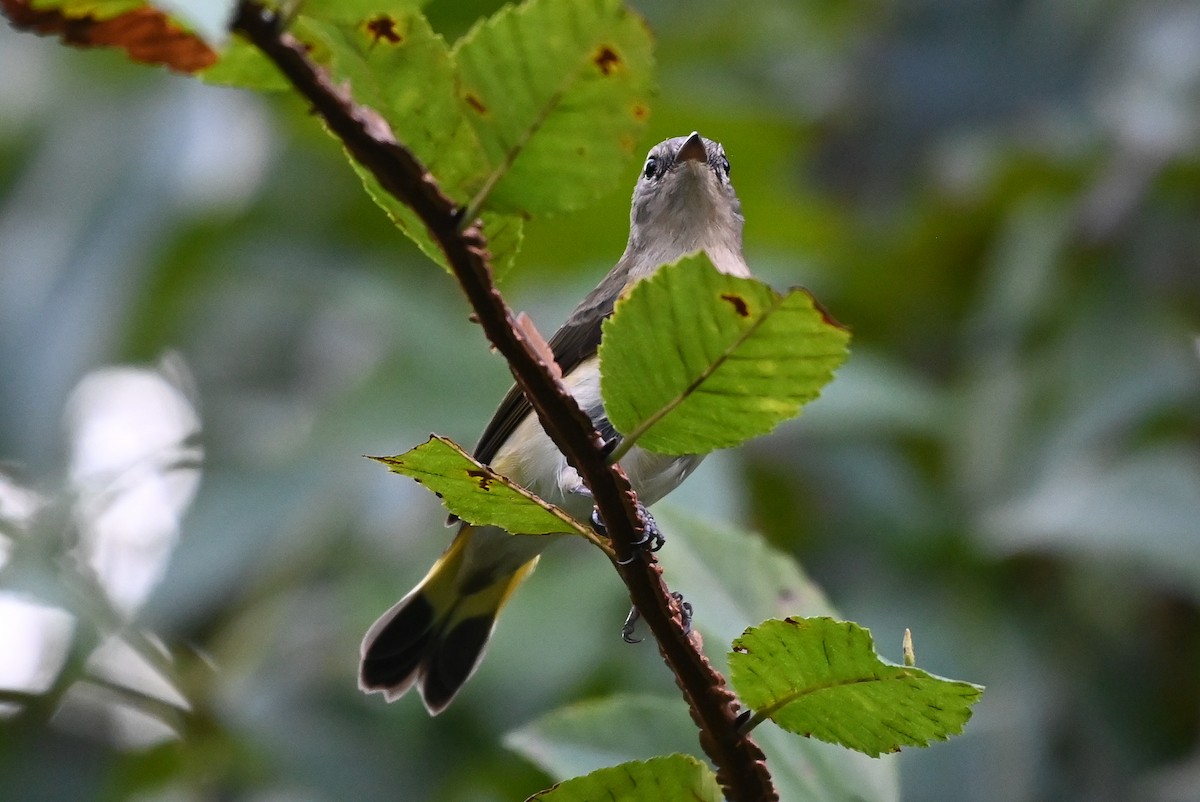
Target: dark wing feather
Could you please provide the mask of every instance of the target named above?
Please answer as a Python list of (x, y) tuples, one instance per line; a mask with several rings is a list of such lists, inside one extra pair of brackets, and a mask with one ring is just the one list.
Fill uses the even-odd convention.
[[(565, 377), (581, 363), (595, 354), (600, 342), (602, 321), (611, 314), (619, 289), (612, 288), (614, 283), (625, 284), (619, 277), (625, 272), (619, 266), (581, 302), (549, 341), (549, 346)], [(474, 457), (483, 464), (490, 464), (503, 444), (525, 417), (532, 412), (532, 407), (519, 387), (515, 385), (508, 392), (482, 435), (474, 451)]]

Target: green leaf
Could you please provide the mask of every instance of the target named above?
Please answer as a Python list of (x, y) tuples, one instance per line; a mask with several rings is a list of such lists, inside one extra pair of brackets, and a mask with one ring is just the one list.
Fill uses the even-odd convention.
[(849, 333), (828, 318), (805, 289), (794, 289), (782, 295), (759, 281), (721, 274), (703, 253), (661, 268), (655, 275), (636, 284), (605, 323), (600, 349), (602, 393), (610, 420), (626, 439), (619, 452), (636, 443), (647, 450), (668, 454), (702, 453), (735, 445), (771, 430), (780, 422), (797, 414), (802, 405), (816, 397), (846, 356)]
[(244, 40), (236, 38), (231, 40), (214, 65), (197, 73), (197, 77), (208, 83), (271, 92), (284, 91), (290, 88), (289, 82), (278, 70), (255, 46)]
[(593, 802), (597, 800), (621, 800), (625, 802), (722, 802), (723, 794), (712, 771), (704, 764), (690, 756), (674, 754), (645, 761), (636, 761), (598, 770), (588, 775), (571, 779), (530, 797), (528, 801), (541, 800), (548, 802)]
[(617, 0), (531, 0), (516, 7), (506, 7), (471, 30), (454, 48), (460, 79), (458, 94), (485, 152), (490, 173), (480, 187), (476, 205), (507, 213), (526, 214), (575, 209), (607, 192), (626, 173), (621, 169), (634, 155), (648, 112), (652, 69), (651, 38), (643, 21)]
[[(674, 504), (662, 503), (655, 508), (655, 519), (669, 538), (670, 561), (664, 565), (665, 579), (695, 605), (694, 625), (707, 643), (728, 643), (750, 624), (771, 616), (833, 614), (822, 593), (803, 573), (793, 558), (767, 545), (761, 537), (682, 513)], [(681, 752), (701, 756), (695, 727), (681, 698), (621, 695), (564, 706), (507, 735), (504, 744), (524, 756), (556, 780), (565, 780), (607, 766), (669, 752)], [(887, 755), (880, 760), (812, 739), (800, 740), (778, 728), (758, 728), (754, 736), (767, 755), (773, 779), (782, 799), (812, 802), (895, 802), (899, 798), (896, 762)], [(725, 654), (712, 654), (713, 663), (724, 672)], [(689, 483), (709, 479), (702, 475), (690, 478)]]
[(305, 17), (295, 32), (305, 41), (318, 41), (328, 56), (335, 81), (348, 84), (355, 101), (372, 109), (386, 120), (399, 141), (412, 151), (436, 178), (443, 191), (456, 200), (465, 202), (484, 180), (490, 168), (482, 154), (482, 147), (457, 100), (455, 67), (448, 46), (421, 14), (400, 8), (387, 13), (381, 12), (355, 19), (318, 20)]
[(770, 620), (751, 628), (735, 641), (730, 655), (731, 681), (745, 704), (789, 731), (851, 748), (871, 756), (897, 751), (902, 746), (923, 746), (961, 732), (984, 689), (970, 683), (947, 680), (918, 669), (885, 663), (875, 654), (870, 632), (853, 623), (821, 618)]
[(333, 21), (356, 21), (390, 15), (406, 11), (415, 11), (427, 5), (430, 0), (304, 0), (300, 7), (303, 14), (309, 18)]
[(574, 532), (590, 537), (592, 532), (559, 508), (539, 498), (513, 482), (474, 460), (460, 446), (445, 438), (432, 435), (427, 442), (401, 455), (371, 458), (388, 466), (392, 471), (411, 477), (437, 494), (452, 513), (471, 524), (497, 526), (511, 533), (533, 535)]
[(556, 780), (564, 780), (627, 761), (649, 759), (664, 753), (697, 754), (700, 749), (695, 726), (691, 719), (686, 705), (681, 699), (647, 695), (621, 694), (569, 705), (550, 712), (506, 735), (503, 741), (506, 747), (524, 756)]
[[(682, 512), (672, 501), (655, 506), (656, 521), (669, 538), (670, 560), (663, 567), (668, 584), (695, 605), (693, 624), (708, 643), (731, 643), (750, 623), (788, 615), (837, 615), (822, 592), (805, 574), (792, 556), (776, 549), (755, 534)], [(897, 768), (891, 756), (875, 759), (837, 746), (810, 739), (799, 740), (779, 728), (758, 728), (753, 735), (768, 757), (768, 764), (781, 799), (814, 802), (841, 802), (852, 799), (868, 802), (894, 802), (899, 799)], [(712, 480), (707, 472), (691, 477), (683, 492), (693, 492), (692, 483)], [(727, 673), (725, 654), (712, 654), (712, 660), (719, 670)]]
[[(362, 181), (369, 195), (388, 215), (395, 225), (410, 238), (431, 261), (448, 270), (448, 263), (444, 254), (414, 211), (381, 187), (372, 174), (353, 159), (351, 165)], [(520, 218), (485, 211), (481, 216), (487, 240), (487, 249), (492, 258), (491, 263), (495, 277), (500, 278), (514, 265), (523, 237), (523, 224)]]
[[(452, 51), (417, 9), (416, 0), (354, 0), (349, 4), (322, 0), (305, 6), (290, 31), (309, 48), (309, 57), (329, 67), (336, 84), (347, 85), (356, 101), (381, 115), (399, 140), (428, 168), (443, 191), (472, 217), (481, 216), (497, 276), (511, 268), (521, 244), (524, 215), (578, 207), (608, 191), (624, 173), (620, 168), (634, 155), (647, 112), (652, 63), (650, 38), (642, 21), (616, 0), (534, 0), (516, 8), (506, 8), (474, 28)], [(210, 81), (263, 89), (279, 88), (281, 79), (259, 54), (236, 45), (204, 77)], [(361, 165), (353, 164), (370, 195), (431, 260), (446, 267), (445, 258), (413, 210), (387, 193)]]
[[(381, 1), (376, 11), (356, 17), (343, 11), (332, 19), (303, 18), (295, 31), (302, 40), (316, 42), (327, 53), (336, 82), (348, 83), (356, 101), (379, 113), (388, 123), (399, 142), (405, 144), (430, 171), (445, 194), (464, 208), (490, 175), (492, 169), (457, 93), (458, 78), (449, 48), (424, 17), (399, 3), (389, 10)], [(382, 188), (365, 167), (351, 161), (371, 196), (432, 261), (446, 267), (446, 258), (414, 211)], [(487, 212), (482, 215), (489, 248), (498, 275), (510, 268), (520, 247), (522, 223), (518, 217)]]
[[(696, 728), (682, 699), (645, 695), (620, 695), (569, 705), (549, 713), (505, 736), (504, 745), (525, 757), (558, 782), (625, 761), (642, 760), (664, 753), (684, 753), (702, 759)], [(894, 763), (889, 758), (875, 759), (832, 745), (812, 740), (798, 741), (791, 735), (775, 728), (755, 731), (755, 739), (765, 751), (774, 784), (782, 800), (804, 800), (808, 802), (842, 802), (851, 799), (861, 802), (895, 802), (899, 797)], [(702, 609), (708, 610), (706, 599)]]

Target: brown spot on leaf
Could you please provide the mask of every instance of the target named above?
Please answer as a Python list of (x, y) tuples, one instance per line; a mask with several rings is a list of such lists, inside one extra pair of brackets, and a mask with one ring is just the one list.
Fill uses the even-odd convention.
[(467, 469), (467, 475), (478, 480), (480, 489), (486, 491), (490, 491), (491, 486), (495, 479), (489, 472), (478, 469)]
[(636, 120), (643, 121), (649, 116), (649, 108), (642, 104), (634, 104), (632, 111), (633, 116)]
[(467, 93), (464, 97), (465, 102), (476, 112), (481, 115), (488, 115), (488, 110), (479, 97), (471, 93)]
[(722, 293), (721, 298), (730, 304), (738, 315), (744, 318), (749, 316), (750, 312), (747, 304), (744, 298), (734, 293)]
[(390, 44), (400, 44), (404, 39), (396, 30), (396, 23), (395, 19), (385, 14), (380, 14), (366, 22), (366, 28), (376, 44), (382, 40)]
[(621, 67), (621, 60), (618, 54), (610, 47), (606, 45), (602, 45), (597, 51), (593, 60), (603, 75), (608, 76)]
[(28, 0), (0, 0), (0, 5), (14, 27), (43, 35), (58, 35), (65, 44), (80, 47), (113, 47), (124, 50), (130, 59), (137, 62), (163, 65), (178, 72), (190, 73), (205, 69), (216, 63), (218, 56), (204, 41), (194, 34), (185, 30), (160, 11), (152, 8), (139, 8), (105, 19), (98, 19), (90, 14), (71, 16), (58, 9), (34, 10)]

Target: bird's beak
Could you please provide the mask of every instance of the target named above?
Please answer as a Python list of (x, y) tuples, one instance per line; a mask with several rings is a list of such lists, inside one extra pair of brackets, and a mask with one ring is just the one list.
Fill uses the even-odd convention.
[(708, 153), (702, 138), (698, 132), (693, 132), (680, 147), (676, 154), (676, 163), (681, 163), (685, 161), (694, 161), (703, 164), (707, 164), (708, 160)]

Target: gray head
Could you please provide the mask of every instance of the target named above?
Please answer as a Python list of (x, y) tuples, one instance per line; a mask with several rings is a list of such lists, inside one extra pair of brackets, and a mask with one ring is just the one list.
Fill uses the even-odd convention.
[(630, 237), (625, 256), (635, 274), (642, 273), (696, 251), (705, 250), (719, 270), (740, 275), (748, 274), (741, 252), (743, 219), (739, 200), (730, 181), (730, 164), (720, 143), (704, 138), (694, 131), (690, 136), (675, 137), (661, 142), (650, 150), (633, 194)]

